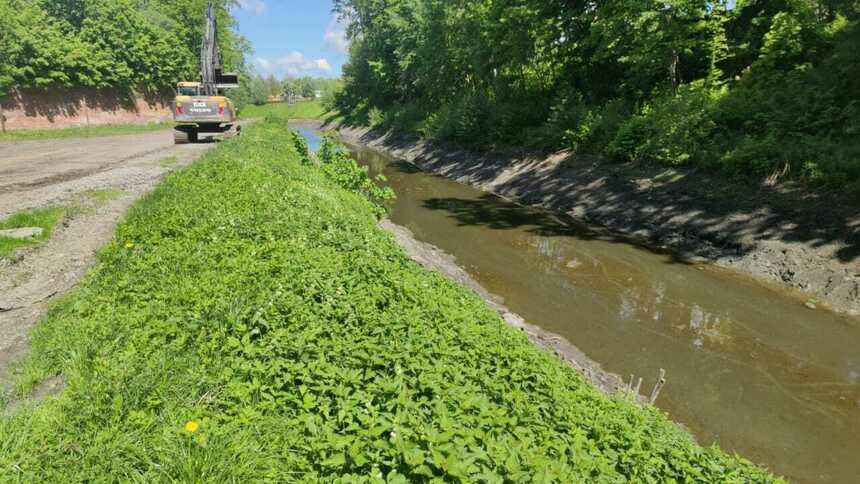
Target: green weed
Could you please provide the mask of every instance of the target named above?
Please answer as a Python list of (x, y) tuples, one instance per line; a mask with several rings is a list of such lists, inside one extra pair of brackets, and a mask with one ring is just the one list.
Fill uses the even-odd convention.
[(120, 124), (48, 129), (18, 130), (12, 130), (0, 133), (0, 141), (41, 140), (96, 137), (103, 136), (126, 134), (133, 134), (172, 129), (173, 123), (150, 123), (146, 124)]
[(262, 122), (249, 127), (240, 138), (209, 151), (198, 163), (169, 175), (155, 191), (132, 208), (79, 290), (54, 307), (33, 334), (33, 348), (19, 388), (30, 388), (41, 378), (62, 373), (67, 384), (64, 394), (0, 420), (0, 480), (71, 482), (93, 481), (278, 482), (765, 482), (776, 479), (744, 460), (701, 447), (653, 407), (640, 407), (623, 398), (606, 397), (566, 364), (534, 346), (468, 290), (410, 261), (391, 236), (377, 227), (381, 194), (370, 186), (372, 180), (332, 142), (319, 151), (320, 164), (303, 162), (284, 123)]
[(159, 165), (163, 167), (170, 167), (174, 166), (178, 163), (178, 159), (174, 156), (170, 157), (167, 157), (163, 159), (159, 160)]
[(38, 227), (44, 229), (41, 235), (32, 239), (26, 240), (0, 237), (0, 257), (5, 257), (15, 249), (40, 242), (49, 239), (54, 228), (66, 213), (66, 209), (61, 207), (53, 207), (17, 213), (3, 220), (0, 220), (0, 230), (30, 227)]
[(321, 119), (327, 114), (327, 110), (320, 101), (306, 101), (292, 104), (286, 103), (275, 103), (258, 106), (254, 105), (249, 105), (243, 108), (241, 114), (243, 118), (264, 118), (268, 116), (276, 117), (286, 119)]
[(114, 189), (100, 189), (96, 190), (91, 190), (84, 193), (87, 198), (101, 204), (117, 199), (122, 196), (123, 193), (122, 190)]

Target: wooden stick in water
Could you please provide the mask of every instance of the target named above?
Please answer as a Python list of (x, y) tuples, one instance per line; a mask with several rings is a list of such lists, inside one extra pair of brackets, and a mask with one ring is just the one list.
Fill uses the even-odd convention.
[(653, 389), (651, 393), (650, 399), (650, 403), (654, 404), (659, 395), (659, 394), (666, 382), (666, 371), (661, 368), (659, 372), (659, 376), (658, 380)]

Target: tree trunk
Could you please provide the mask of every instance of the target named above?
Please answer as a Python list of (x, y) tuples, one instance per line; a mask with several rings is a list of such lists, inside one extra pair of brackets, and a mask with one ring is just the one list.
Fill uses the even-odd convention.
[(673, 49), (672, 52), (672, 57), (669, 69), (670, 79), (673, 91), (677, 92), (678, 85), (679, 83), (678, 74), (679, 56), (677, 50)]
[(3, 101), (4, 100), (0, 99), (0, 132), (6, 133), (6, 120), (3, 105)]

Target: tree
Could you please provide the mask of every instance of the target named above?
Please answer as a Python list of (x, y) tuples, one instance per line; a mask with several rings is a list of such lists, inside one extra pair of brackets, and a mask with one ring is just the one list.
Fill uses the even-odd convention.
[[(588, 149), (627, 159), (649, 158), (672, 164), (694, 163), (760, 174), (788, 162), (799, 167), (829, 166), (836, 180), (856, 180), (860, 187), (860, 143), (856, 139), (860, 92), (853, 69), (860, 51), (856, 48), (860, 1), (847, 0), (611, 0), (576, 2), (567, 0), (335, 0), (335, 11), (349, 19), (350, 57), (344, 68), (344, 87), (335, 100), (339, 110), (355, 119), (479, 145), (524, 144), (546, 148)], [(820, 173), (828, 169), (806, 168), (807, 173)], [(826, 144), (830, 149), (815, 149), (815, 144)]]
[[(17, 88), (81, 87), (156, 90), (168, 88), (180, 80), (197, 78), (199, 70), (198, 62), (206, 0), (0, 0), (0, 11), (4, 23), (0, 33), (0, 91)], [(217, 7), (222, 55), (228, 68), (244, 69), (244, 54), (248, 43), (230, 29), (236, 23), (230, 14), (234, 0), (217, 0)]]
[(283, 87), (281, 82), (277, 80), (275, 76), (270, 74), (265, 80), (266, 84), (267, 92), (269, 96), (278, 96), (282, 95), (283, 91)]

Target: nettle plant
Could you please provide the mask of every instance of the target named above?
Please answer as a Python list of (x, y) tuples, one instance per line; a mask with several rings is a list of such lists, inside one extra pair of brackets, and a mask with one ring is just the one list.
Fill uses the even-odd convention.
[(395, 199), (395, 192), (383, 184), (387, 181), (384, 175), (379, 174), (375, 177), (370, 177), (368, 168), (359, 165), (345, 146), (338, 144), (329, 133), (323, 136), (318, 154), (323, 172), (333, 181), (342, 188), (359, 193), (374, 203), (377, 208), (377, 217), (386, 214), (385, 202)]

